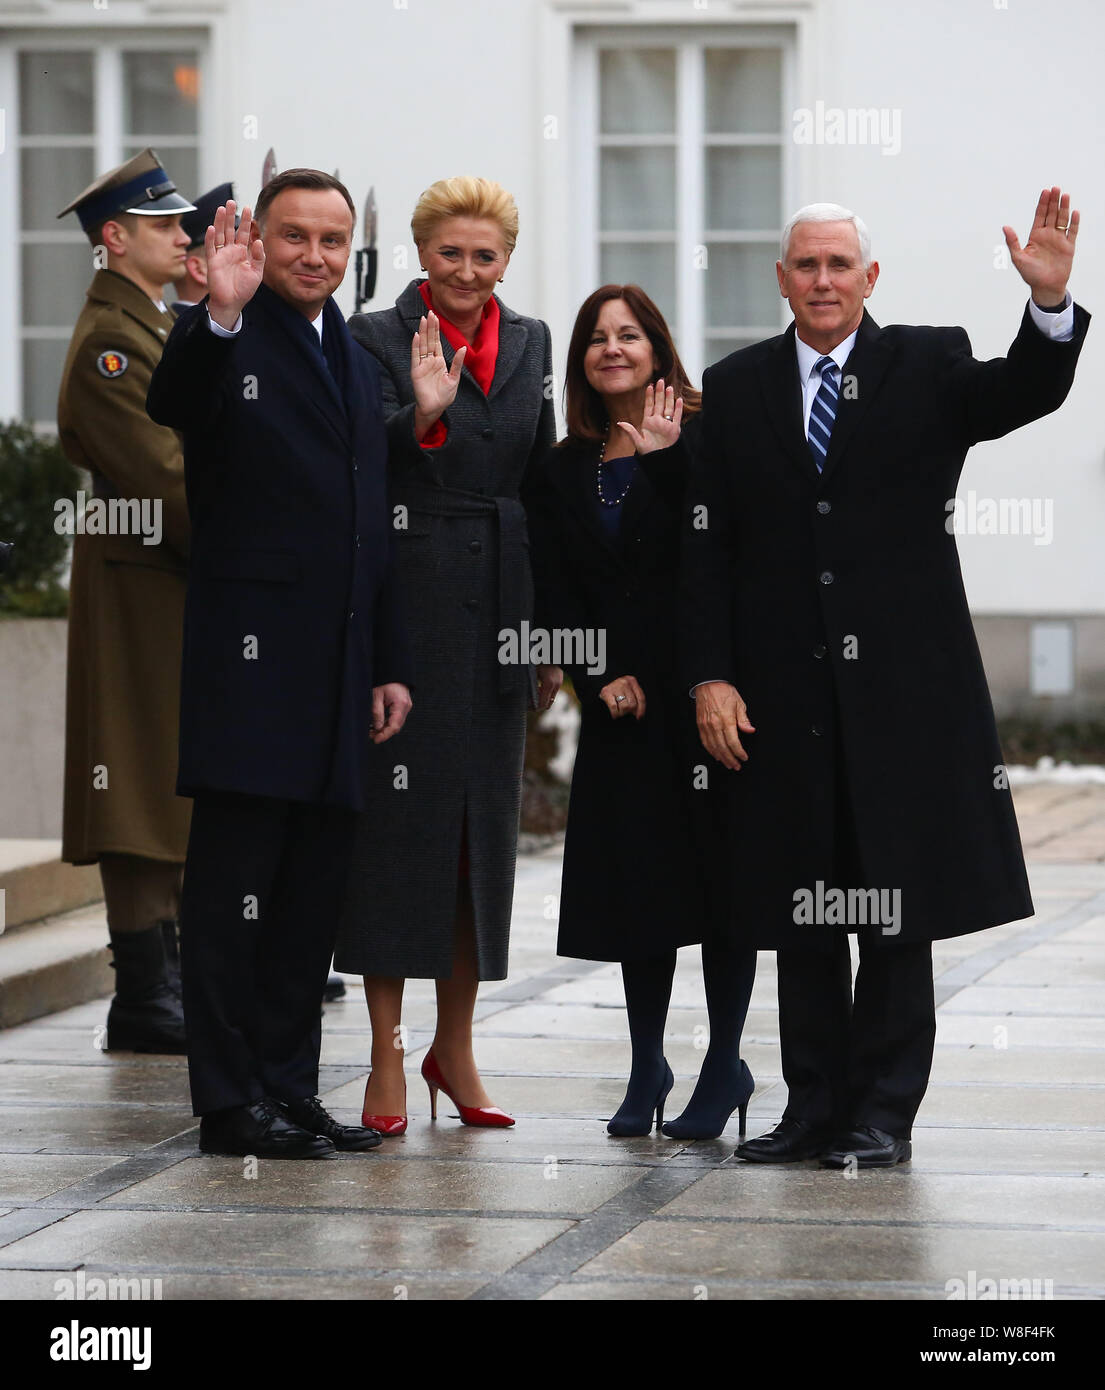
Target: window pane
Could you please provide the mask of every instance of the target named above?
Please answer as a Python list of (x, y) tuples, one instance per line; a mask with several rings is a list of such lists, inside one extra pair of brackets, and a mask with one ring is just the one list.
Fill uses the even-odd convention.
[(709, 327), (767, 326), (779, 322), (780, 302), (775, 266), (778, 255), (776, 246), (713, 243), (708, 246), (707, 299), (707, 323)]
[(602, 283), (638, 284), (656, 303), (671, 326), (675, 324), (675, 244), (625, 244), (611, 243), (601, 247), (600, 272)]
[(706, 149), (706, 227), (711, 230), (770, 230), (779, 225), (781, 198), (781, 154), (777, 147), (716, 147)]
[(59, 222), (56, 214), (94, 180), (94, 151), (90, 148), (56, 147), (52, 148), (26, 148), (21, 151), (21, 221), (23, 230), (48, 230), (73, 229), (77, 224), (75, 216), (71, 214)]
[[(158, 154), (169, 177), (176, 185), (181, 195), (193, 200), (202, 190), (197, 186), (198, 178), (198, 150), (194, 147), (160, 149)], [(142, 150), (144, 146), (133, 145), (125, 147), (124, 157), (128, 159)]]
[(91, 134), (93, 130), (93, 91), (92, 56), (88, 53), (31, 50), (20, 53), (20, 132), (25, 135), (66, 134)]
[(601, 229), (615, 231), (674, 231), (676, 224), (675, 201), (675, 151), (671, 148), (606, 148), (601, 151), (600, 168), (601, 203), (600, 218)]
[(149, 136), (197, 133), (197, 113), (200, 81), (197, 55), (194, 49), (162, 52), (132, 52), (123, 54), (124, 86), (124, 130), (131, 135)]
[(707, 50), (705, 56), (706, 80), (706, 127), (708, 133), (755, 134), (781, 132), (782, 74), (782, 54), (780, 49), (761, 48), (751, 49), (718, 48)]
[(600, 54), (600, 86), (601, 100), (600, 131), (605, 134), (634, 134), (675, 133), (676, 54), (671, 50), (660, 50), (628, 48), (623, 50), (603, 50)]
[(22, 246), (23, 323), (33, 327), (58, 327), (74, 324), (85, 301), (85, 293), (93, 273), (91, 244), (83, 240), (70, 243), (39, 245), (30, 244)]
[(25, 340), (23, 344), (23, 416), (27, 421), (51, 423), (56, 422), (57, 397), (63, 368), (68, 349), (68, 340)]

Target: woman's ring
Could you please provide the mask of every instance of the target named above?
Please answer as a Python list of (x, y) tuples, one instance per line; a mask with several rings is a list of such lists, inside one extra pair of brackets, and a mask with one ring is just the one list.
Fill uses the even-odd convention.
[(625, 701), (627, 697), (624, 695), (619, 695), (615, 697), (616, 703), (620, 703)]

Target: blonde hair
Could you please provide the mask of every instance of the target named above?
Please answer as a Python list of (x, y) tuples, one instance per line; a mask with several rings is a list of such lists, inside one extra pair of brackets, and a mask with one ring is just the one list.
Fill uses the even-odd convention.
[(501, 229), (508, 255), (513, 253), (517, 240), (519, 224), (518, 210), (512, 195), (497, 182), (469, 175), (462, 175), (437, 181), (422, 193), (412, 216), (411, 229), (415, 244), (420, 247), (427, 241), (441, 222), (454, 217), (469, 217), (496, 221)]

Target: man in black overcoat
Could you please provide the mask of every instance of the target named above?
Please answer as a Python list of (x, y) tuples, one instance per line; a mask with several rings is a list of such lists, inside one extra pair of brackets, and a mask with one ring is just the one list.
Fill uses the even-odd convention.
[(186, 482), (193, 537), (184, 630), (178, 793), (195, 798), (181, 911), (184, 1006), (194, 1113), (201, 1116), (200, 1147), (205, 1152), (317, 1158), (379, 1144), (375, 1131), (338, 1124), (317, 1101), (321, 998), (334, 943), (369, 745), (389, 739), (401, 728), (410, 706), (406, 636), (392, 577), (386, 492), (386, 442), (377, 366), (351, 338), (331, 295), (342, 282), (351, 248), (354, 213), (347, 189), (327, 173), (292, 169), (264, 186), (254, 222), (247, 207), (235, 233), (233, 201), (218, 210), (206, 236), (209, 297), (179, 318), (151, 383), (147, 405), (152, 418), (183, 432)]
[[(705, 372), (701, 453), (692, 472), (684, 572), (684, 653), (703, 745), (724, 767), (727, 843), (720, 869), (731, 895), (732, 929), (777, 952), (782, 1065), (789, 1099), (780, 1125), (736, 1151), (748, 1161), (783, 1162), (819, 1157), (828, 1166), (888, 1166), (911, 1158), (911, 1126), (928, 1084), (935, 1033), (931, 942), (1031, 916), (1033, 910), (1007, 776), (959, 568), (951, 510), (967, 449), (1054, 411), (1068, 394), (1089, 318), (1066, 291), (1079, 219), (1058, 187), (1042, 192), (1027, 245), (1004, 228), (1011, 259), (1032, 295), (1007, 357), (978, 362), (963, 328), (878, 326), (864, 310), (879, 273), (864, 224), (837, 204), (814, 204), (794, 216), (784, 233), (777, 280), (796, 320), (783, 335), (734, 353)], [(858, 934), (860, 957), (853, 998), (848, 933)]]

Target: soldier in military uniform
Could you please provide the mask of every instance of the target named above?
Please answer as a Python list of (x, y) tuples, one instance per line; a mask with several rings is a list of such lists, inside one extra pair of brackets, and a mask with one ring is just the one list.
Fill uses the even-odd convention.
[[(94, 248), (97, 268), (73, 334), (61, 381), (58, 409), (59, 437), (69, 460), (90, 473), (95, 497), (115, 500), (116, 533), (75, 535), (70, 590), (63, 860), (76, 864), (99, 862), (117, 982), (106, 1029), (108, 1049), (182, 1053), (185, 1049), (175, 930), (192, 803), (175, 796), (182, 630), (189, 534), (182, 456), (176, 433), (151, 421), (144, 408), (148, 385), (175, 317), (162, 302), (162, 287), (180, 276), (189, 243), (180, 218), (194, 207), (177, 192), (154, 151), (148, 149), (95, 181), (58, 215), (75, 211)], [(156, 524), (135, 535), (136, 513)]]

